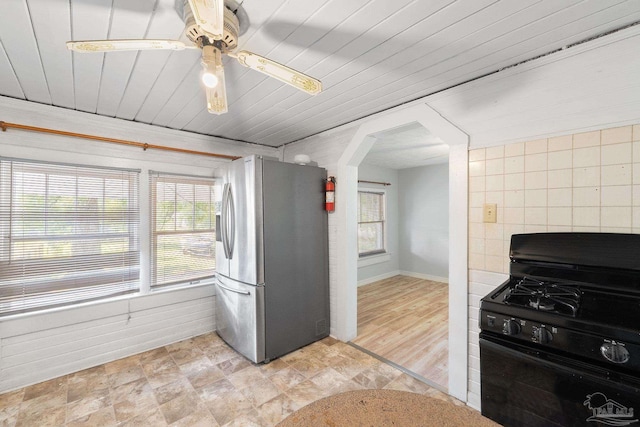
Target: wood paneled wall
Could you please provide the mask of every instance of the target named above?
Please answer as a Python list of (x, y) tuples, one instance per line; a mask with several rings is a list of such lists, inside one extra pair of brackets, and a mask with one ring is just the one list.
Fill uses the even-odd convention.
[(210, 285), (129, 298), (72, 308), (66, 308), (45, 313), (20, 316), (0, 322), (0, 393), (60, 376), (215, 330), (214, 311), (214, 288)]

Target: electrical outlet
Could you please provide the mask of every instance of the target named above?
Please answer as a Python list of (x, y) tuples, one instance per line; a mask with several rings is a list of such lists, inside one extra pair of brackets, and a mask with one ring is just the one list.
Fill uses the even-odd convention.
[(486, 223), (496, 223), (497, 221), (497, 205), (495, 204), (484, 204), (483, 213), (483, 222)]

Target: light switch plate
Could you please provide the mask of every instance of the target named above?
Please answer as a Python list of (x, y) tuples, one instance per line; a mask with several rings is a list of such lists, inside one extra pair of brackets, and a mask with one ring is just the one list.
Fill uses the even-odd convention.
[(483, 222), (486, 223), (496, 223), (497, 219), (497, 204), (484, 204), (483, 211)]

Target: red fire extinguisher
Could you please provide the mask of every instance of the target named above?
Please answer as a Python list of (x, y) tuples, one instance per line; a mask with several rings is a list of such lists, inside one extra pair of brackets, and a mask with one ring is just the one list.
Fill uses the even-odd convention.
[(331, 176), (326, 180), (325, 187), (325, 210), (332, 213), (335, 209), (335, 177)]

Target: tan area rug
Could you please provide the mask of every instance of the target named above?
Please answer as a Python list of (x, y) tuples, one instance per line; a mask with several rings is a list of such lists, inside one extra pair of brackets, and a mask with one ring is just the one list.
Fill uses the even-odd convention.
[(495, 427), (497, 424), (465, 406), (457, 406), (452, 403), (414, 393), (394, 390), (359, 390), (339, 394), (315, 401), (292, 414), (276, 426), (280, 427), (355, 426), (454, 426)]

